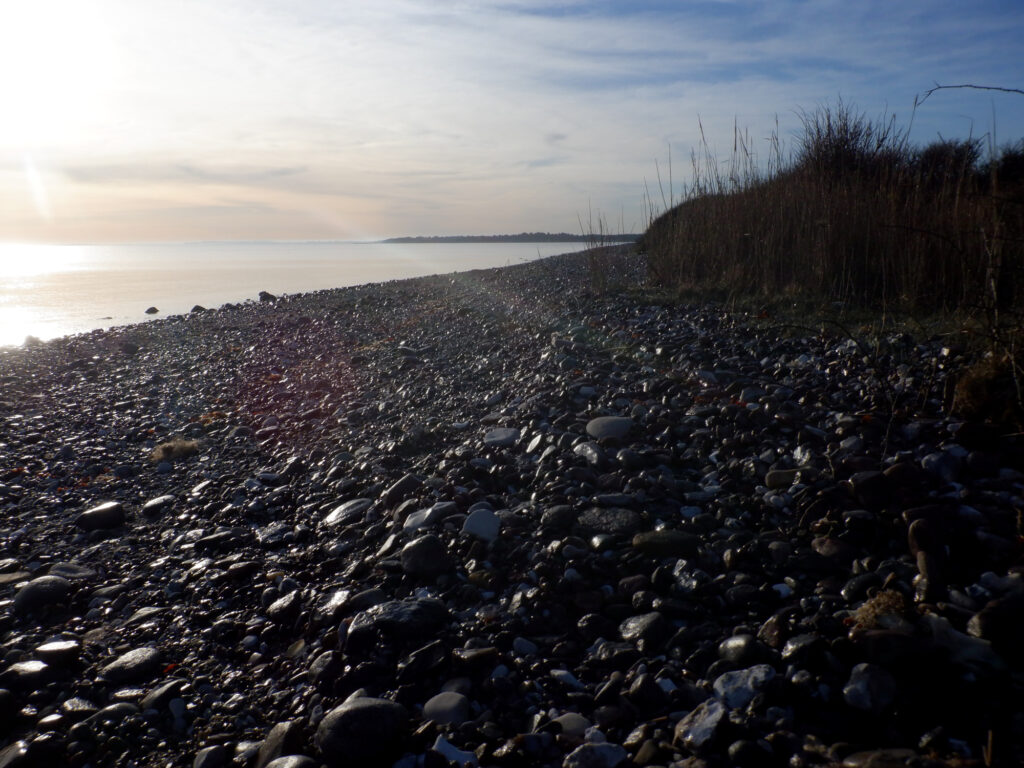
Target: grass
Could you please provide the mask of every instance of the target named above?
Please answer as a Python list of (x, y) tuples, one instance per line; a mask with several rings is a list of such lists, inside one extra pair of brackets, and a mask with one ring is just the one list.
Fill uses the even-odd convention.
[(196, 441), (176, 437), (168, 441), (160, 444), (155, 447), (150, 455), (153, 462), (171, 461), (190, 456), (198, 452), (199, 446)]
[(732, 156), (723, 163), (710, 151), (706, 139), (691, 155), (692, 174), (680, 202), (662, 195), (662, 213), (657, 216), (649, 193), (650, 224), (639, 245), (647, 254), (651, 286), (682, 295), (697, 292), (748, 305), (808, 304), (870, 312), (881, 318), (897, 315), (949, 319), (985, 343), (1020, 393), (1024, 370), (1024, 139), (1000, 148), (980, 138), (941, 139), (920, 148), (909, 141), (909, 132), (890, 117), (870, 119), (841, 102), (802, 114), (802, 131), (791, 154), (784, 153), (777, 129), (770, 138), (768, 158), (756, 157), (750, 136), (734, 128)]

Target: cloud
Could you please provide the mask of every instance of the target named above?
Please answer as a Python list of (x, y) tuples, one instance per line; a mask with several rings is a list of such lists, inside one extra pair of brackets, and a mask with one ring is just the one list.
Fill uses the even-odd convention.
[[(33, 135), (31, 149), (53, 188), (59, 179), (71, 191), (53, 196), (57, 219), (71, 197), (95, 211), (107, 205), (113, 219), (128, 203), (193, 215), (169, 201), (200, 197), (202, 210), (217, 211), (216, 194), (232, 194), (296, 216), (296, 228), (360, 216), (378, 233), (441, 233), (497, 230), (499, 224), (520, 215), (516, 229), (570, 229), (587, 201), (641, 223), (644, 185), (672, 148), (677, 179), (687, 173), (685, 156), (705, 135), (712, 147), (729, 152), (734, 124), (749, 130), (756, 146), (764, 148), (776, 125), (787, 141), (800, 125), (795, 110), (841, 96), (873, 115), (888, 107), (908, 118), (913, 98), (936, 81), (1006, 84), (1024, 70), (1024, 13), (1009, 3), (965, 7), (950, 0), (921, 4), (713, 1), (678, 3), (667, 0), (543, 2), (539, 0), (467, 0), (440, 5), (430, 0), (380, 0), (374, 3), (338, 3), (321, 0), (150, 0), (95, 0), (92, 26), (101, 28), (112, 65), (93, 81), (76, 80), (75, 105), (91, 105)], [(992, 96), (950, 92), (917, 112), (915, 136), (952, 135), (971, 129), (964, 114), (988, 123)], [(28, 131), (6, 134), (0, 125), (0, 166), (19, 165)], [(999, 98), (998, 118), (1005, 136), (1023, 133), (1024, 105)], [(14, 191), (0, 176), (0, 205)], [(234, 214), (224, 220), (237, 228), (242, 217)]]

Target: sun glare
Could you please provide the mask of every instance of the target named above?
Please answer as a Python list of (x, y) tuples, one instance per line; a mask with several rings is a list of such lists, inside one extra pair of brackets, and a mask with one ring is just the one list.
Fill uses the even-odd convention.
[(0, 30), (0, 108), (4, 117), (0, 122), (0, 147), (24, 150), (53, 142), (100, 117), (104, 99), (103, 95), (114, 71), (110, 34), (99, 3), (85, 0), (35, 0), (31, 2), (5, 2)]
[(0, 280), (7, 281), (34, 277), (42, 274), (74, 271), (85, 256), (84, 246), (0, 243)]

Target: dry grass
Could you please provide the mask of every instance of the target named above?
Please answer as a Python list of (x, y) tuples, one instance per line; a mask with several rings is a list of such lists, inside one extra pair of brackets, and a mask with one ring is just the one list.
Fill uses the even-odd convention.
[[(905, 597), (899, 592), (892, 590), (883, 590), (867, 600), (856, 610), (853, 618), (857, 627), (863, 629), (872, 629), (877, 628), (891, 622), (892, 619), (903, 619), (909, 615), (909, 607)], [(885, 617), (889, 617), (891, 621), (887, 622)]]
[(198, 452), (199, 448), (198, 442), (191, 440), (187, 440), (179, 437), (175, 437), (169, 441), (160, 444), (155, 447), (150, 455), (153, 462), (170, 461), (188, 457)]
[(871, 121), (841, 103), (803, 115), (803, 134), (792, 157), (785, 157), (776, 133), (766, 164), (755, 157), (749, 136), (735, 131), (733, 157), (722, 165), (705, 144), (691, 155), (692, 178), (681, 202), (654, 219), (642, 240), (655, 284), (673, 289), (716, 288), (753, 297), (813, 296), (822, 300), (931, 313), (958, 310), (986, 314), (1015, 312), (1024, 293), (1024, 281), (1018, 278), (1024, 262), (1024, 141), (989, 153), (991, 158), (983, 164), (981, 140), (939, 141), (918, 150), (890, 117)]

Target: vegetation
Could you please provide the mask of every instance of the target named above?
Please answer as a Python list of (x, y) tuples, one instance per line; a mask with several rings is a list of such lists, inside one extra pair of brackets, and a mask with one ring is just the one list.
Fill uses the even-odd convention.
[[(591, 242), (592, 236), (588, 234), (550, 233), (527, 233), (500, 235), (468, 235), (446, 236), (423, 236), (390, 238), (381, 242), (388, 243), (539, 243), (552, 242), (556, 243), (577, 242)], [(632, 242), (637, 240), (642, 236), (638, 234), (622, 234), (608, 237), (608, 242)]]
[(784, 158), (777, 133), (766, 166), (757, 161), (748, 136), (735, 132), (733, 156), (723, 169), (706, 145), (692, 155), (693, 177), (682, 201), (652, 221), (641, 242), (648, 253), (653, 283), (675, 289), (709, 287), (752, 296), (806, 295), (867, 306), (933, 311), (984, 309), (989, 312), (1014, 312), (1024, 291), (1020, 272), (1024, 247), (1024, 140), (1000, 149), (991, 148), (984, 161), (982, 139), (939, 140), (923, 148), (914, 147), (893, 119), (870, 120), (842, 103), (803, 115), (803, 134), (791, 159)]
[[(652, 286), (680, 294), (696, 291), (745, 300), (843, 306), (888, 315), (952, 318), (987, 343), (988, 358), (959, 393), (958, 402), (978, 416), (1024, 426), (1024, 195), (1024, 139), (998, 148), (990, 139), (940, 139), (924, 147), (914, 146), (892, 117), (871, 120), (842, 103), (801, 114), (803, 130), (790, 157), (785, 156), (776, 130), (766, 163), (755, 156), (749, 136), (735, 130), (732, 156), (722, 165), (705, 142), (691, 156), (693, 174), (680, 203), (662, 197), (664, 212), (652, 219), (639, 245), (647, 253)], [(1014, 413), (991, 414), (970, 395), (996, 381)]]

